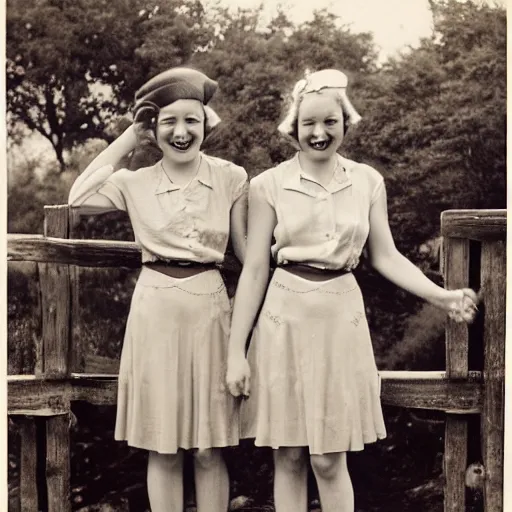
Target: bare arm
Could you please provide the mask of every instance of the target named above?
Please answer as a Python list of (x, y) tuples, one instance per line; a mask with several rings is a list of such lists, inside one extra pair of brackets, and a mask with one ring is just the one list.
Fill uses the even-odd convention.
[(231, 209), (230, 216), (230, 230), (233, 249), (238, 260), (244, 264), (247, 242), (247, 215), (248, 201), (247, 194), (245, 193), (235, 201)]
[(249, 194), (248, 233), (246, 255), (236, 294), (232, 319), (228, 358), (227, 383), (232, 394), (237, 396), (242, 393), (247, 395), (249, 391), (249, 371), (245, 357), (245, 345), (267, 288), (270, 264), (270, 251), (272, 236), (277, 221), (274, 209), (251, 188)]
[(81, 207), (88, 213), (98, 213), (116, 209), (115, 205), (105, 196), (96, 192), (99, 188), (115, 170), (122, 158), (128, 154), (135, 148), (137, 141), (132, 125), (119, 137), (96, 157), (79, 176), (73, 184), (69, 193), (68, 204), (73, 207)]
[[(477, 295), (470, 289), (458, 290), (447, 290), (437, 285), (425, 276), (422, 271), (398, 251), (394, 243), (388, 221), (387, 200), (385, 188), (373, 205), (370, 212), (370, 231), (368, 240), (370, 255), (370, 261), (373, 267), (386, 278), (398, 286), (415, 295), (447, 311), (459, 310), (463, 311), (473, 303), (477, 303)], [(468, 304), (463, 304), (467, 298)], [(469, 317), (463, 319), (470, 321)]]

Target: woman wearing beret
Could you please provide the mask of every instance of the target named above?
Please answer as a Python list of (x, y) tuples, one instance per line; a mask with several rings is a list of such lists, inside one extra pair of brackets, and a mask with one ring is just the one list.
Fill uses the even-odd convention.
[[(363, 450), (365, 444), (384, 438), (386, 433), (380, 401), (380, 386), (361, 292), (351, 271), (357, 266), (363, 247), (368, 244), (372, 266), (393, 283), (447, 311), (456, 320), (472, 321), (477, 297), (471, 289), (447, 291), (434, 284), (395, 248), (388, 223), (385, 185), (381, 174), (370, 166), (347, 159), (337, 153), (349, 126), (361, 119), (346, 95), (347, 77), (338, 70), (321, 70), (296, 83), (286, 117), (278, 129), (298, 150), (294, 157), (254, 178), (250, 183), (247, 255), (237, 289), (232, 320), (228, 361), (227, 383), (233, 395), (249, 395), (249, 378), (251, 395), (242, 405), (242, 437), (255, 438), (255, 445), (273, 447), (275, 467), (274, 495), (276, 512), (307, 512), (307, 453), (317, 482), (323, 512), (352, 512), (354, 508), (353, 490), (347, 467), (346, 452)], [(262, 306), (253, 333), (246, 360), (245, 344), (262, 301)], [(267, 288), (271, 256), (277, 267)]]
[[(147, 482), (152, 512), (183, 511), (183, 450), (194, 450), (197, 508), (199, 512), (226, 512), (229, 498), (229, 477), (219, 448), (239, 444), (239, 427), (236, 400), (226, 389), (225, 378), (230, 318), (230, 304), (223, 281), (216, 265), (222, 262), (230, 234), (236, 256), (243, 261), (245, 250), (247, 175), (244, 169), (224, 160), (205, 155), (200, 149), (204, 137), (221, 121), (208, 104), (218, 85), (199, 71), (187, 68), (174, 68), (152, 78), (136, 93), (133, 125), (97, 157), (78, 178), (71, 189), (69, 204), (94, 214), (116, 209), (128, 212), (142, 256), (142, 267), (132, 299), (121, 356), (115, 438), (149, 451)], [(156, 164), (133, 172), (126, 169), (115, 170), (121, 159), (134, 150), (138, 143), (150, 138), (159, 146), (163, 156)]]

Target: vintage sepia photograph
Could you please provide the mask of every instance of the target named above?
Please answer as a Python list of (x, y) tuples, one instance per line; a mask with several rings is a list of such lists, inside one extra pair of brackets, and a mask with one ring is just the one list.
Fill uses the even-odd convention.
[(507, 12), (504, 0), (5, 0), (6, 265), (7, 335), (6, 507), (12, 512), (503, 512), (505, 508), (505, 356), (507, 193)]

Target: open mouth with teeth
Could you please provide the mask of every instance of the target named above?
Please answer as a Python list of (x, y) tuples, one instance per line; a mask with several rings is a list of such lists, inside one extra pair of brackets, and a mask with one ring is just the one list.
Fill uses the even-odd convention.
[(187, 151), (191, 146), (193, 142), (193, 139), (191, 139), (187, 141), (171, 141), (170, 144), (173, 148), (179, 151)]
[(313, 141), (309, 141), (309, 146), (315, 150), (320, 151), (322, 151), (328, 148), (332, 141), (332, 139), (324, 139), (326, 140)]

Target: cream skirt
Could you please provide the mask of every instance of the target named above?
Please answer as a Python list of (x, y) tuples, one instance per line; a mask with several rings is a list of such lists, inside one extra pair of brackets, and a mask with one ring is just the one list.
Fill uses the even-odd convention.
[(250, 343), (248, 356), (252, 374), (251, 396), (242, 405), (241, 417), (242, 437), (254, 438), (257, 446), (281, 447), (308, 446), (311, 454), (363, 450), (364, 445), (385, 437), (386, 433), (380, 401), (380, 381), (376, 366), (361, 293), (354, 276), (349, 274), (322, 282), (312, 282), (278, 268), (272, 279)]
[(227, 348), (231, 313), (229, 300), (220, 273), (213, 269), (188, 278), (176, 279), (150, 269), (143, 267), (134, 292), (127, 324), (120, 366), (115, 439), (127, 441), (129, 445), (163, 453), (175, 453), (180, 449), (221, 447), (239, 444), (239, 418), (236, 402), (225, 386)]

